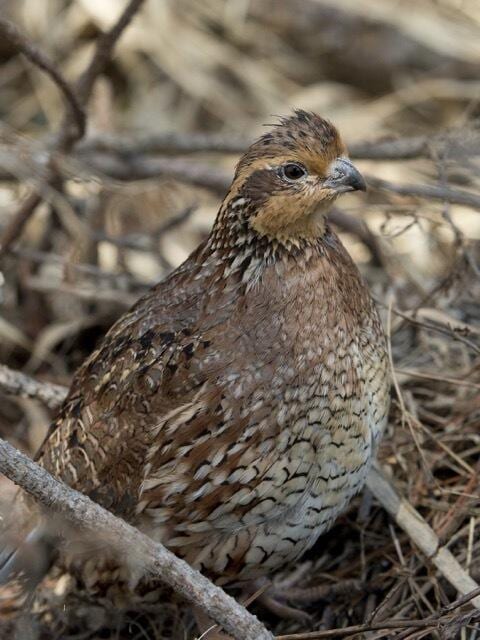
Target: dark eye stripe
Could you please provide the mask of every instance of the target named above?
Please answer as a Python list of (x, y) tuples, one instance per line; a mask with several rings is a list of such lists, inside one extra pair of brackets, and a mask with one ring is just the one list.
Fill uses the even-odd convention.
[(288, 163), (282, 167), (282, 174), (287, 180), (294, 181), (298, 180), (302, 178), (307, 175), (307, 172), (303, 166), (296, 163)]

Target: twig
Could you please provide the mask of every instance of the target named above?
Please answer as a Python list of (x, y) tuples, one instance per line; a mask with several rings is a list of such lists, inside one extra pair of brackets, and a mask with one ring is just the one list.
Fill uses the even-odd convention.
[[(76, 86), (76, 101), (80, 105), (80, 109), (86, 105), (90, 96), (95, 80), (104, 69), (111, 55), (116, 42), (142, 4), (145, 0), (130, 0), (125, 9), (113, 27), (98, 39), (93, 57), (89, 65), (79, 79)], [(66, 101), (69, 106), (57, 135), (47, 162), (48, 174), (47, 182), (48, 186), (55, 186), (59, 181), (59, 174), (53, 161), (56, 152), (68, 153), (77, 141), (81, 139), (85, 131), (85, 121), (82, 127), (72, 127), (74, 116), (70, 101)], [(33, 193), (20, 207), (0, 238), (0, 258), (5, 253), (21, 233), (25, 225), (43, 198), (37, 193)], [(24, 37), (19, 37), (19, 33), (13, 27), (12, 34), (18, 36), (14, 42), (22, 53), (29, 52), (31, 61), (37, 64), (39, 60), (45, 63), (46, 57), (34, 47), (25, 41)], [(62, 75), (58, 72), (50, 75), (55, 82)], [(38, 66), (45, 70), (53, 70), (52, 64)], [(62, 78), (60, 87), (64, 95), (66, 82)], [(69, 95), (75, 95), (69, 87)]]
[(476, 493), (480, 483), (480, 460), (477, 462), (475, 472), (471, 475), (470, 479), (462, 491), (462, 493), (457, 500), (451, 507), (437, 529), (437, 534), (441, 543), (446, 543), (459, 527), (459, 523), (461, 523), (473, 501), (471, 495)]
[(480, 196), (464, 190), (453, 189), (448, 187), (433, 185), (417, 185), (397, 184), (369, 175), (366, 179), (369, 187), (380, 190), (395, 193), (401, 195), (411, 196), (448, 202), (467, 206), (476, 209), (480, 209)]
[(85, 300), (111, 304), (126, 308), (130, 307), (136, 302), (140, 296), (116, 289), (107, 289), (90, 286), (85, 287), (72, 285), (65, 283), (48, 280), (38, 277), (33, 276), (25, 282), (26, 288), (35, 291), (39, 291), (43, 293), (51, 293), (56, 294), (65, 293)]
[[(119, 280), (128, 282), (133, 284), (137, 284), (137, 280), (132, 276), (126, 273), (119, 273), (104, 270), (92, 264), (79, 263), (73, 262), (67, 258), (61, 255), (49, 252), (45, 252), (27, 248), (17, 248), (11, 249), (11, 253), (17, 257), (28, 261), (41, 264), (50, 263), (61, 265), (64, 269), (73, 270), (77, 272), (97, 279), (108, 280), (115, 282)], [(105, 234), (94, 234), (92, 236), (104, 240), (114, 242), (116, 238), (111, 238)]]
[(52, 409), (57, 409), (67, 395), (68, 389), (60, 385), (39, 382), (33, 378), (22, 373), (14, 370), (4, 365), (0, 365), (0, 391), (7, 394), (29, 398), (36, 398)]
[(192, 603), (198, 606), (237, 640), (272, 640), (273, 636), (256, 618), (220, 588), (214, 585), (205, 577), (158, 543), (101, 507), (87, 497), (56, 480), (46, 471), (5, 441), (0, 438), (0, 472), (24, 490), (49, 510), (60, 515), (77, 528), (81, 528), (97, 538), (101, 536), (105, 537), (118, 553), (120, 557), (127, 557), (133, 548), (140, 564), (151, 578), (166, 583)]
[(40, 203), (42, 199), (40, 194), (36, 192), (32, 192), (20, 205), (10, 222), (6, 225), (0, 238), (0, 256), (4, 254), (20, 234), (33, 212)]
[[(319, 640), (327, 638), (345, 637), (355, 634), (378, 630), (410, 628), (426, 628), (437, 627), (441, 625), (447, 625), (454, 621), (448, 614), (472, 601), (480, 596), (480, 587), (477, 588), (466, 594), (460, 597), (452, 603), (445, 606), (431, 616), (420, 620), (410, 619), (394, 619), (376, 623), (369, 623), (334, 629), (284, 635), (276, 636), (275, 640)], [(478, 615), (475, 611), (473, 613), (474, 617)], [(473, 612), (466, 614), (471, 617)]]
[(89, 98), (96, 79), (104, 70), (111, 57), (114, 48), (120, 36), (138, 11), (145, 0), (130, 0), (121, 15), (111, 29), (103, 34), (97, 41), (94, 55), (88, 67), (80, 77), (76, 86), (76, 90), (81, 103), (85, 104)]
[(380, 244), (377, 238), (365, 222), (335, 207), (330, 212), (328, 217), (330, 221), (340, 229), (355, 236), (365, 244), (372, 254), (373, 261), (378, 267), (384, 263), (384, 258)]
[(129, 181), (133, 180), (155, 178), (160, 176), (167, 177), (198, 186), (210, 189), (220, 195), (224, 194), (230, 185), (232, 177), (231, 173), (218, 168), (209, 166), (205, 163), (178, 158), (135, 156), (127, 158), (103, 154), (97, 154), (88, 158), (83, 158), (85, 167), (121, 180)]
[(392, 140), (382, 140), (370, 142), (360, 142), (352, 144), (348, 146), (349, 154), (352, 158), (376, 160), (388, 160), (411, 159), (422, 157), (430, 157), (430, 151), (433, 141), (425, 136), (417, 136), (419, 137), (403, 138)]
[[(473, 342), (465, 338), (462, 334), (469, 334), (476, 330), (467, 324), (450, 317), (435, 309), (422, 308), (418, 308), (415, 313), (402, 311), (397, 308), (392, 306), (392, 312), (410, 323), (414, 325), (446, 335), (454, 340), (461, 342), (480, 355), (480, 348)], [(403, 322), (399, 326), (394, 328), (392, 333), (396, 333), (403, 326)], [(376, 297), (375, 299), (377, 304), (386, 307), (384, 303)], [(435, 324), (429, 323), (421, 318), (425, 318), (434, 320)], [(420, 316), (419, 320), (416, 316)]]
[(84, 153), (99, 152), (113, 153), (124, 156), (133, 156), (145, 154), (172, 154), (216, 152), (237, 154), (244, 152), (253, 139), (222, 134), (212, 134), (199, 132), (187, 133), (165, 132), (149, 132), (144, 134), (130, 135), (120, 135), (100, 134), (88, 138), (79, 145), (79, 150)]
[(321, 640), (329, 638), (341, 638), (343, 639), (355, 634), (378, 630), (395, 629), (403, 629), (407, 627), (425, 628), (426, 627), (438, 625), (438, 619), (429, 623), (424, 620), (397, 619), (388, 621), (370, 624), (362, 624), (333, 629), (301, 633), (296, 633), (278, 636), (275, 637), (275, 640)]
[(77, 97), (69, 84), (62, 74), (49, 59), (46, 54), (28, 40), (18, 29), (14, 24), (4, 18), (0, 17), (0, 36), (8, 40), (14, 48), (24, 55), (29, 61), (42, 70), (48, 75), (61, 91), (70, 110), (71, 119), (76, 126), (77, 134), (80, 138), (84, 136), (86, 125), (86, 118), (85, 113)]
[(419, 372), (419, 371), (396, 368), (395, 367), (395, 371), (400, 374), (427, 380), (431, 380), (451, 384), (473, 388), (480, 390), (480, 384), (475, 383), (465, 380), (427, 373)]

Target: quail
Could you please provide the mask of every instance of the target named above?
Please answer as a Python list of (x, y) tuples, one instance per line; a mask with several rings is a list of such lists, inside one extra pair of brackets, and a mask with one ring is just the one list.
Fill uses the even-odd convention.
[(353, 261), (326, 219), (329, 210), (340, 194), (366, 188), (364, 179), (348, 158), (346, 148), (333, 124), (315, 114), (297, 110), (254, 142), (240, 160), (209, 237), (167, 278), (155, 286), (115, 323), (96, 350), (77, 371), (66, 400), (39, 453), (37, 461), (58, 478), (140, 528), (220, 584), (239, 584), (270, 574), (296, 561), (329, 527), (363, 485), (386, 421), (389, 404), (389, 380), (385, 338), (372, 298)]

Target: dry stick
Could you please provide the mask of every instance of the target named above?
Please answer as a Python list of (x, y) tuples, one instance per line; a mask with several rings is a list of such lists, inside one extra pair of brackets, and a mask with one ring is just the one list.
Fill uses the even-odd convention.
[(223, 195), (229, 187), (232, 180), (231, 173), (222, 169), (210, 166), (205, 162), (192, 161), (184, 158), (135, 156), (128, 157), (117, 157), (113, 155), (97, 153), (93, 155), (82, 154), (78, 157), (83, 161), (82, 169), (95, 171), (122, 181), (127, 181), (163, 177), (171, 178), (197, 186), (210, 189), (219, 195)]
[(33, 378), (22, 373), (11, 369), (4, 365), (0, 365), (0, 390), (4, 393), (27, 398), (35, 398), (39, 400), (51, 409), (57, 409), (67, 395), (68, 390), (65, 386), (42, 382), (39, 382)]
[[(86, 121), (85, 114), (75, 94), (67, 81), (45, 54), (37, 47), (31, 43), (27, 39), (14, 24), (0, 16), (0, 36), (7, 40), (32, 63), (46, 73), (58, 87), (63, 94), (68, 109), (69, 121), (75, 126), (77, 135), (81, 138), (85, 131)], [(42, 199), (38, 193), (34, 192), (27, 197), (22, 203), (11, 221), (4, 230), (0, 242), (0, 253), (3, 253), (4, 249), (8, 248), (20, 233), (31, 215)]]
[(367, 184), (372, 188), (384, 191), (391, 192), (401, 195), (411, 196), (448, 202), (467, 206), (476, 209), (480, 209), (480, 196), (464, 190), (454, 189), (442, 186), (432, 185), (398, 184), (372, 176), (367, 176)]
[(10, 222), (5, 227), (0, 238), (0, 257), (5, 253), (16, 239), (21, 233), (25, 225), (36, 208), (42, 201), (41, 195), (37, 192), (32, 192), (20, 205)]
[[(277, 636), (275, 640), (320, 640), (326, 638), (345, 637), (355, 634), (378, 630), (410, 628), (428, 628), (437, 627), (441, 624), (448, 624), (453, 621), (452, 617), (447, 615), (470, 602), (480, 595), (480, 587), (479, 587), (460, 597), (453, 602), (441, 608), (439, 611), (428, 617), (420, 620), (410, 619), (394, 619), (376, 623), (368, 623), (335, 629), (292, 634)], [(467, 616), (477, 616), (478, 612), (468, 612)]]
[[(414, 313), (401, 311), (399, 309), (392, 306), (392, 312), (396, 315), (402, 318), (413, 325), (418, 326), (427, 330), (431, 330), (446, 335), (454, 340), (461, 342), (480, 355), (480, 348), (474, 343), (464, 337), (461, 333), (467, 333), (474, 329), (467, 324), (452, 318), (446, 319), (439, 317), (440, 311), (434, 319), (434, 323), (427, 322), (421, 318), (426, 316), (428, 318), (427, 312), (430, 310), (420, 307)], [(384, 303), (375, 296), (375, 300), (378, 305), (386, 307)], [(403, 326), (403, 322), (399, 326), (393, 329), (394, 334)], [(420, 319), (416, 317), (420, 315)]]
[(111, 543), (120, 557), (129, 557), (133, 548), (138, 562), (150, 577), (166, 583), (191, 602), (203, 610), (237, 640), (273, 640), (273, 636), (256, 618), (220, 588), (214, 585), (199, 572), (195, 570), (164, 547), (121, 519), (115, 516), (85, 496), (53, 478), (50, 474), (4, 440), (0, 439), (0, 472), (20, 487), (48, 509), (62, 516), (77, 529), (80, 528), (97, 538), (103, 537)]
[(443, 382), (454, 385), (463, 386), (474, 388), (480, 390), (480, 384), (457, 378), (453, 378), (444, 376), (427, 373), (418, 371), (405, 369), (395, 368), (396, 373), (418, 378), (428, 380)]
[[(93, 169), (121, 180), (131, 180), (151, 178), (162, 176), (170, 177), (193, 184), (210, 188), (218, 192), (223, 192), (230, 183), (230, 175), (224, 171), (211, 167), (206, 167), (204, 163), (177, 158), (140, 156), (120, 157), (103, 153), (90, 154), (86, 153), (81, 156), (83, 160), (88, 162)], [(393, 183), (370, 175), (366, 179), (369, 188), (395, 193), (403, 195), (450, 202), (480, 209), (480, 196), (467, 191), (434, 185), (409, 185)]]
[[(67, 107), (67, 119), (70, 130), (74, 126), (71, 135), (82, 137), (85, 131), (86, 121), (84, 112), (78, 100), (68, 82), (43, 52), (28, 41), (13, 24), (0, 17), (0, 35), (4, 37), (21, 53), (35, 65), (47, 73), (63, 94)], [(22, 202), (12, 220), (5, 228), (0, 239), (0, 256), (4, 254), (15, 240), (21, 233), (28, 220), (42, 200), (41, 195), (37, 192), (33, 192)]]
[[(45, 64), (47, 58), (38, 50), (27, 42), (12, 25), (12, 29), (6, 33), (14, 39), (10, 41), (35, 64), (48, 73), (61, 90), (65, 97), (66, 86), (68, 95), (73, 97), (80, 110), (87, 104), (95, 81), (99, 74), (103, 71), (111, 56), (114, 46), (122, 33), (145, 0), (130, 0), (123, 12), (113, 27), (98, 39), (93, 57), (87, 68), (78, 80), (75, 93), (57, 69), (53, 74), (53, 65), (49, 62)], [(46, 182), (52, 187), (58, 180), (58, 173), (53, 162), (54, 153), (59, 151), (63, 153), (69, 152), (75, 143), (83, 137), (85, 130), (85, 119), (81, 127), (72, 127), (72, 123), (77, 115), (73, 109), (71, 101), (67, 99), (68, 108), (50, 154), (48, 162), (49, 177)], [(0, 238), (0, 257), (6, 253), (11, 245), (20, 235), (26, 223), (42, 200), (41, 194), (33, 193), (20, 207)]]
[[(413, 542), (439, 571), (450, 584), (463, 596), (480, 587), (462, 567), (448, 549), (440, 544), (439, 538), (418, 512), (404, 499), (399, 497), (389, 481), (383, 474), (378, 466), (374, 466), (371, 470), (367, 479), (367, 486), (383, 507), (395, 520), (398, 526), (404, 530)], [(471, 603), (480, 610), (480, 597), (476, 596)]]
[(51, 293), (55, 294), (64, 293), (89, 301), (107, 303), (129, 309), (138, 299), (140, 294), (131, 294), (115, 289), (95, 288), (91, 286), (81, 287), (67, 284), (63, 282), (57, 282), (39, 277), (31, 277), (26, 280), (25, 285), (26, 289), (33, 291), (38, 291), (44, 293)]
[[(112, 154), (129, 156), (155, 154), (178, 154), (203, 152), (234, 153), (243, 153), (254, 139), (246, 137), (222, 134), (212, 134), (200, 132), (185, 133), (152, 131), (145, 134), (129, 135), (120, 135), (100, 134), (89, 138), (80, 144), (81, 152), (104, 152)], [(347, 145), (350, 157), (358, 159), (383, 160), (389, 160), (412, 159), (422, 157), (430, 158), (432, 146), (443, 143), (442, 138), (429, 138), (425, 136), (407, 138), (359, 142)], [(470, 147), (461, 150), (460, 154), (466, 157), (480, 154), (480, 149), (478, 145), (470, 145)]]
[(346, 638), (349, 636), (371, 631), (391, 629), (404, 629), (409, 627), (422, 628), (434, 627), (438, 625), (438, 620), (434, 620), (430, 622), (423, 620), (411, 620), (405, 619), (403, 620), (394, 620), (370, 624), (361, 624), (334, 629), (301, 633), (296, 633), (278, 636), (274, 640), (321, 640), (329, 638)]
[[(248, 138), (198, 132), (186, 133), (152, 131), (145, 134), (99, 134), (80, 141), (76, 148), (77, 152), (86, 159), (97, 156), (105, 158), (109, 157), (113, 164), (116, 159), (120, 164), (136, 159), (155, 160), (154, 156), (212, 152), (238, 154), (244, 152), (253, 139)], [(351, 158), (376, 160), (401, 159), (419, 157), (417, 152), (421, 149), (429, 149), (436, 141), (421, 137), (390, 141), (362, 142), (348, 146)], [(478, 145), (464, 153), (466, 157), (480, 152)], [(46, 148), (51, 149), (54, 142), (46, 140)], [(0, 174), (2, 180), (9, 179), (6, 175)]]
[(79, 137), (84, 136), (86, 125), (86, 117), (77, 97), (69, 84), (54, 64), (40, 49), (30, 42), (18, 29), (14, 24), (4, 18), (0, 17), (0, 36), (8, 40), (15, 49), (26, 57), (31, 62), (36, 66), (44, 71), (48, 75), (61, 91), (70, 110), (72, 120), (76, 126)]
[(112, 28), (101, 36), (97, 42), (94, 56), (85, 72), (81, 75), (76, 86), (76, 90), (82, 104), (85, 104), (89, 98), (96, 78), (102, 73), (110, 59), (116, 43), (123, 32), (138, 11), (145, 0), (130, 0), (126, 7)]
[(254, 139), (241, 136), (237, 137), (232, 135), (203, 133), (203, 132), (184, 133), (170, 132), (158, 132), (152, 131), (145, 134), (135, 135), (124, 135), (100, 134), (89, 137), (78, 146), (83, 153), (102, 152), (128, 156), (151, 154), (174, 154), (215, 152), (236, 154), (244, 152)]

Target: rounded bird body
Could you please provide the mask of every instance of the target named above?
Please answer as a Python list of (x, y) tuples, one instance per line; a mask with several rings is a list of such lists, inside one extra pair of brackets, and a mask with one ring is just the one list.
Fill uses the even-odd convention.
[(346, 157), (346, 151), (334, 127), (316, 115), (298, 112), (258, 140), (243, 157), (209, 238), (178, 269), (145, 296), (113, 326), (99, 347), (77, 372), (68, 397), (39, 454), (39, 462), (59, 478), (135, 524), (221, 584), (248, 580), (270, 573), (299, 557), (332, 524), (364, 482), (388, 413), (389, 378), (384, 335), (372, 299), (354, 263), (326, 221), (325, 214), (340, 192), (366, 188), (360, 175)]

